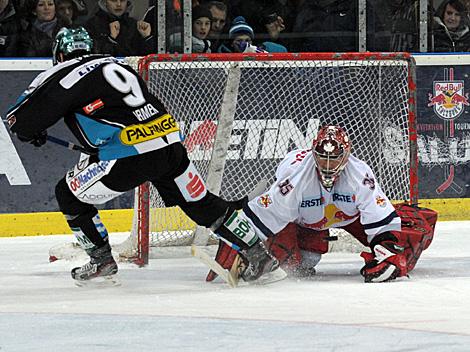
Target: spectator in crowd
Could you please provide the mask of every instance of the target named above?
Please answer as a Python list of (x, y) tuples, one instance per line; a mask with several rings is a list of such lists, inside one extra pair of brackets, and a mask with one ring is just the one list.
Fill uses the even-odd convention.
[(285, 20), (288, 13), (292, 11), (289, 1), (281, 0), (241, 0), (237, 1), (234, 1), (233, 10), (235, 14), (243, 16), (252, 27), (260, 40), (266, 41), (277, 42), (282, 44), (286, 44), (280, 41), (280, 33), (285, 30), (286, 26)]
[(151, 24), (142, 20), (138, 21), (129, 16), (131, 2), (127, 0), (98, 0), (99, 9), (95, 16), (84, 24), (94, 41), (96, 52), (116, 56), (122, 56), (145, 55), (152, 51), (152, 45)]
[[(211, 53), (211, 42), (208, 38), (211, 26), (212, 17), (211, 13), (207, 7), (202, 5), (199, 5), (192, 8), (192, 35), (191, 44), (193, 53)], [(183, 43), (182, 42), (182, 35), (181, 31), (176, 31), (169, 35), (169, 46), (170, 52), (182, 52)]]
[(192, 53), (211, 53), (211, 42), (207, 39), (211, 28), (212, 16), (211, 12), (208, 8), (204, 6), (198, 5), (192, 9)]
[(206, 5), (210, 11), (212, 16), (211, 28), (208, 39), (210, 39), (212, 46), (212, 51), (215, 52), (222, 43), (220, 42), (224, 39), (223, 34), (227, 32), (227, 21), (228, 9), (227, 5), (223, 2), (219, 1), (211, 1)]
[(297, 40), (290, 41), (289, 48), (294, 52), (299, 52), (303, 51), (312, 52), (321, 52), (323, 51), (334, 52), (357, 51), (357, 2), (348, 0), (315, 0), (311, 1), (300, 1), (297, 8), (297, 14), (291, 31), (297, 35)]
[(60, 28), (66, 26), (66, 23), (61, 19), (56, 16), (56, 7), (55, 0), (32, 0), (29, 4), (29, 12), (32, 17), (31, 21), (26, 31), (21, 34), (18, 50), (19, 56), (34, 57), (50, 57), (51, 49), (53, 41)]
[(387, 0), (386, 5), (390, 13), (391, 29), (391, 34), (390, 51), (399, 51), (414, 52), (419, 51), (418, 20), (419, 0)]
[(434, 29), (433, 33), (434, 41), (434, 47), (433, 51), (438, 52), (465, 52), (470, 50), (470, 34), (468, 14), (466, 12), (466, 8), (460, 0), (444, 0), (436, 11), (436, 15), (434, 18)]
[(63, 20), (67, 25), (67, 27), (73, 27), (76, 25), (75, 21), (76, 21), (78, 14), (78, 9), (76, 3), (72, 0), (56, 0), (56, 6), (57, 16)]
[[(165, 18), (166, 26), (165, 33), (166, 31), (166, 39), (168, 51), (173, 52), (183, 52), (182, 41), (182, 34), (183, 22), (182, 5), (181, 0), (166, 0), (166, 14)], [(157, 21), (157, 11), (156, 0), (150, 0), (148, 9), (144, 15), (143, 21), (151, 24), (153, 41), (152, 45), (153, 49), (153, 52), (158, 52), (157, 47), (158, 34)], [(170, 44), (176, 42), (180, 43), (178, 47), (171, 46)], [(175, 36), (180, 36), (177, 40)]]
[(13, 4), (10, 0), (0, 0), (0, 57), (13, 57), (17, 56), (17, 47), (21, 29), (20, 19)]
[[(223, 44), (219, 47), (218, 52), (225, 53), (229, 53), (254, 52), (253, 47), (257, 48), (252, 44), (255, 36), (252, 28), (246, 21), (244, 17), (238, 15), (232, 22), (229, 32), (229, 41), (225, 44)], [(283, 46), (279, 44), (268, 41), (266, 41), (257, 46), (259, 52), (287, 52), (287, 49)]]

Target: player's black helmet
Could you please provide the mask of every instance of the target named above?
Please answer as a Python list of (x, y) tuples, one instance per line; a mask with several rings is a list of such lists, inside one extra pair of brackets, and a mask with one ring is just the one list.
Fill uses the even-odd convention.
[(339, 175), (346, 165), (347, 164), (351, 149), (351, 142), (347, 134), (341, 127), (335, 126), (325, 126), (319, 130), (316, 138), (313, 142), (312, 151), (316, 163), (316, 167), (322, 183), (325, 188), (331, 188)]
[(69, 59), (75, 57), (91, 53), (93, 45), (93, 41), (86, 30), (82, 27), (74, 28), (64, 28), (66, 27), (60, 29), (55, 38), (53, 45), (53, 64), (55, 65), (61, 61), (60, 54), (63, 54), (64, 59)]

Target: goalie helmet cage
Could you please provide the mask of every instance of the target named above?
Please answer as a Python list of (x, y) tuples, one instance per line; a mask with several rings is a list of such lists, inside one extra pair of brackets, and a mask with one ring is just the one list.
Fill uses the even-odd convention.
[[(258, 53), (254, 54), (194, 54), (174, 55), (168, 54), (150, 55), (133, 61), (152, 93), (158, 97), (180, 124), (190, 158), (204, 177), (209, 190), (229, 200), (243, 198), (261, 179), (270, 182), (274, 180), (276, 166), (289, 151), (295, 148), (309, 149), (319, 126), (327, 124), (342, 125), (353, 141), (352, 153), (369, 164), (388, 197), (393, 200), (416, 204), (418, 199), (417, 156), (417, 140), (415, 110), (415, 60), (407, 53), (288, 53), (270, 54)], [(208, 230), (201, 230), (177, 208), (166, 208), (154, 187), (147, 183), (136, 190), (133, 226), (128, 242), (133, 248), (125, 250), (137, 257), (136, 262), (142, 266), (148, 262), (150, 246), (188, 245), (200, 238), (198, 244), (208, 242)]]

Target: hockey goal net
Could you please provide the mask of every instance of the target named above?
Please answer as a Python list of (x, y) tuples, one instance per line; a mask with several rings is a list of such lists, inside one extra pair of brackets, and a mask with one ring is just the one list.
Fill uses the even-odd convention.
[[(292, 148), (309, 148), (319, 126), (326, 124), (337, 124), (344, 127), (353, 141), (353, 154), (370, 164), (389, 199), (417, 203), (417, 161), (415, 115), (414, 61), (407, 53), (303, 53), (298, 54), (254, 54), (156, 55), (130, 60), (147, 82), (150, 91), (158, 97), (180, 124), (189, 156), (205, 179), (209, 190), (229, 200), (242, 198), (261, 181), (273, 182), (276, 165)], [(146, 264), (150, 247), (189, 245), (194, 242), (205, 244), (213, 238), (207, 231), (199, 228), (178, 208), (167, 208), (152, 185), (146, 184), (137, 190), (133, 229), (123, 248), (128, 255), (136, 257), (139, 264)]]
[[(126, 59), (145, 79), (151, 92), (159, 98), (179, 123), (185, 138), (184, 142), (190, 158), (206, 181), (209, 190), (229, 200), (240, 199), (263, 182), (270, 184), (274, 179), (276, 166), (285, 155), (294, 148), (310, 148), (319, 126), (327, 124), (337, 124), (345, 128), (353, 142), (353, 154), (370, 164), (389, 199), (402, 202), (417, 203), (417, 148), (415, 123), (415, 61), (406, 53), (298, 53), (294, 54), (256, 54), (156, 55)], [(166, 207), (155, 188), (147, 183), (136, 189), (133, 227), (127, 240), (113, 248), (114, 254), (142, 265), (147, 264), (150, 252), (162, 252), (158, 248), (167, 247), (166, 252), (191, 244), (205, 245), (216, 242), (216, 238), (207, 230), (198, 227), (177, 207)], [(333, 230), (340, 240), (330, 243), (330, 251), (360, 251), (360, 243), (340, 230)], [(76, 255), (67, 249), (56, 248), (53, 257), (72, 258)]]

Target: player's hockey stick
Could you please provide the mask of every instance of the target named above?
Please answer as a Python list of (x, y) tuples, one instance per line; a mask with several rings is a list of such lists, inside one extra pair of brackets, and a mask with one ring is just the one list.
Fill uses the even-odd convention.
[[(230, 270), (225, 269), (216, 261), (203, 249), (197, 246), (193, 245), (191, 247), (191, 254), (205, 264), (220, 277), (231, 287), (234, 288), (238, 286), (239, 279), (238, 272), (235, 270), (228, 271)], [(238, 266), (238, 262), (236, 259), (235, 261)]]
[(75, 144), (71, 142), (63, 140), (53, 136), (47, 135), (47, 140), (58, 145), (64, 146), (65, 147), (71, 150), (75, 150), (89, 155), (93, 155), (96, 154), (87, 150), (83, 147)]

